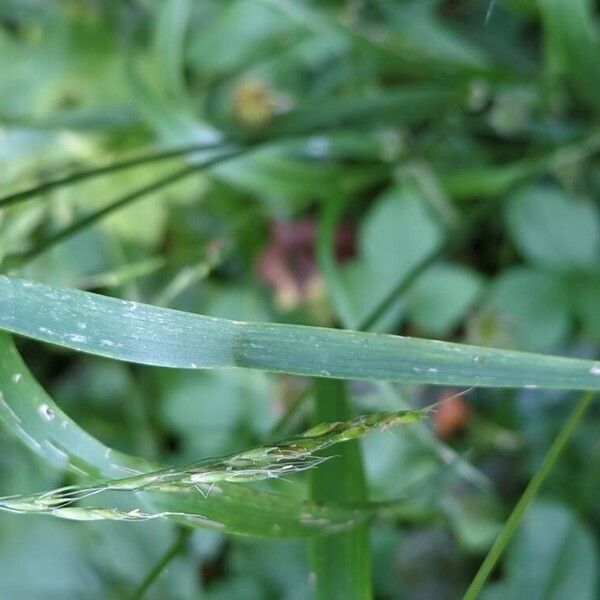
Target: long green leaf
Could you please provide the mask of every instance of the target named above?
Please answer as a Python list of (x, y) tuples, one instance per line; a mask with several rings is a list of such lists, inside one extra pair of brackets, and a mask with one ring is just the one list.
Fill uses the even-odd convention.
[(185, 70), (184, 57), (186, 32), (189, 26), (192, 7), (192, 0), (168, 0), (157, 5), (157, 14), (155, 38), (155, 53), (157, 66), (165, 88), (170, 92), (171, 97), (180, 101), (186, 98)]
[(221, 149), (225, 148), (225, 142), (218, 142), (186, 145), (168, 150), (144, 153), (130, 158), (118, 161), (102, 166), (82, 169), (65, 176), (49, 180), (28, 188), (0, 197), (0, 209), (26, 201), (36, 196), (90, 179), (99, 177), (120, 171), (148, 165), (157, 162), (169, 160), (202, 151)]
[(422, 121), (444, 113), (451, 106), (459, 105), (465, 99), (465, 92), (461, 90), (449, 90), (441, 87), (420, 85), (403, 89), (389, 90), (370, 96), (358, 96), (340, 99), (304, 104), (297, 109), (284, 114), (274, 122), (269, 134), (278, 136), (306, 132), (316, 132), (334, 127), (354, 126), (363, 128), (379, 124), (396, 124), (403, 125)]
[(515, 387), (519, 386), (600, 390), (600, 366), (598, 362), (421, 339), (305, 326), (237, 321), (215, 318), (125, 301), (77, 290), (61, 289), (17, 278), (2, 276), (0, 280), (0, 328), (24, 336), (80, 351), (121, 360), (150, 365), (194, 369), (221, 367), (240, 367), (311, 376), (354, 379), (395, 380), (406, 382), (489, 387)]
[(52, 247), (60, 243), (118, 210), (134, 202), (145, 198), (149, 195), (174, 183), (215, 165), (236, 157), (240, 155), (240, 150), (232, 150), (210, 157), (202, 163), (181, 168), (153, 181), (146, 185), (122, 196), (65, 227), (30, 250), (16, 254), (8, 254), (5, 258), (5, 268), (12, 269), (21, 267), (26, 263)]
[(600, 107), (600, 99), (598, 95), (598, 85), (600, 85), (600, 63), (597, 56), (600, 51), (600, 40), (596, 26), (593, 4), (590, 0), (539, 0), (538, 4), (542, 19), (546, 52), (546, 59), (549, 75), (566, 79), (584, 102), (597, 111)]
[(600, 133), (596, 130), (592, 130), (590, 134), (581, 140), (558, 147), (550, 151), (526, 157), (507, 164), (497, 164), (492, 166), (472, 167), (442, 175), (441, 181), (446, 193), (456, 200), (479, 199), (486, 197), (500, 196), (530, 178), (548, 171), (555, 171), (576, 165), (586, 160), (597, 152), (600, 145)]

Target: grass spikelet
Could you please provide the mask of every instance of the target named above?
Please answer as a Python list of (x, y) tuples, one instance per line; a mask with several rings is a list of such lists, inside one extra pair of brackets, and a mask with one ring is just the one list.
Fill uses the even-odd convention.
[[(0, 498), (0, 511), (16, 513), (38, 513), (71, 520), (99, 520), (140, 521), (167, 516), (203, 517), (197, 514), (162, 512), (145, 512), (138, 508), (126, 511), (110, 507), (74, 505), (107, 492), (117, 492), (133, 494), (144, 491), (163, 492), (199, 491), (205, 498), (218, 483), (227, 482), (234, 483), (251, 482), (281, 477), (309, 470), (334, 457), (321, 457), (315, 453), (336, 444), (361, 437), (371, 432), (382, 431), (398, 426), (414, 423), (426, 417), (429, 409), (374, 413), (350, 420), (320, 424), (301, 434), (291, 437), (269, 446), (265, 446), (219, 458), (205, 460), (180, 467), (164, 469), (86, 486), (70, 486), (28, 495), (17, 495)], [(206, 492), (201, 486), (208, 486)]]

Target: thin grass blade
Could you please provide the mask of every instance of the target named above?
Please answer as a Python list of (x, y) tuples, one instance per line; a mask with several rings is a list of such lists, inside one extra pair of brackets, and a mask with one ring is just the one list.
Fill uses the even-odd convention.
[[(371, 562), (368, 526), (363, 522), (348, 530), (343, 532), (318, 538), (312, 541), (310, 547), (311, 568), (317, 597), (323, 599), (338, 597), (348, 599), (367, 599), (372, 597), (371, 574)], [(321, 453), (323, 459), (337, 457), (321, 465), (311, 473), (311, 496), (316, 502), (367, 502), (367, 492), (359, 444), (355, 441), (344, 445), (328, 449)], [(314, 383), (315, 407), (313, 418), (317, 421), (349, 418), (350, 410), (342, 381), (331, 379), (316, 379)]]

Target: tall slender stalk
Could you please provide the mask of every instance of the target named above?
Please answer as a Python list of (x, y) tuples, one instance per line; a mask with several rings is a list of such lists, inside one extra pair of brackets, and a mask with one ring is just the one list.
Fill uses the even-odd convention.
[(536, 497), (541, 487), (548, 477), (565, 447), (569, 441), (590, 406), (595, 394), (591, 392), (586, 392), (581, 397), (577, 405), (553, 442), (539, 467), (514, 508), (510, 516), (485, 558), (464, 596), (463, 600), (474, 600), (478, 597), (506, 548), (513, 537), (527, 509)]
[(185, 549), (193, 531), (193, 529), (180, 529), (176, 538), (168, 549), (147, 574), (138, 587), (131, 596), (132, 600), (140, 600), (144, 597), (146, 593), (176, 556)]
[[(318, 538), (310, 542), (311, 582), (315, 587), (317, 597), (322, 600), (341, 598), (348, 600), (368, 599), (372, 597), (371, 566), (368, 526), (363, 521), (350, 530)], [(322, 464), (311, 472), (311, 498), (317, 501), (350, 502), (363, 502), (367, 500), (367, 491), (359, 444), (353, 441), (333, 449), (324, 450), (320, 455), (334, 458)], [(344, 382), (330, 379), (315, 379), (313, 386), (315, 400), (313, 422), (334, 421), (350, 418), (351, 411), (346, 395)]]

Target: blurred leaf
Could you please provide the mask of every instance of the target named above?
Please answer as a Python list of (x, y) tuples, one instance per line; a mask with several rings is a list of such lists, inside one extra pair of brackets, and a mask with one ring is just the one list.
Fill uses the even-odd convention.
[[(376, 307), (411, 270), (442, 243), (442, 229), (429, 212), (422, 194), (418, 187), (404, 183), (385, 192), (364, 218), (359, 233), (359, 259), (344, 267), (343, 272), (349, 298), (354, 306), (353, 312), (357, 323), (361, 321)], [(380, 331), (388, 328), (405, 309), (399, 302), (394, 313), (386, 315), (375, 328)]]
[(244, 576), (261, 582), (270, 592), (274, 596), (288, 600), (309, 600), (313, 597), (308, 574), (308, 564), (305, 545), (296, 541), (257, 542), (250, 540), (241, 540), (232, 551), (231, 566), (233, 571), (232, 576), (240, 577)]
[(160, 73), (164, 79), (166, 88), (175, 99), (182, 100), (185, 95), (184, 62), (184, 40), (192, 6), (192, 2), (188, 0), (166, 0), (157, 7), (158, 11), (156, 26), (155, 51)]
[(496, 498), (491, 494), (476, 494), (473, 490), (461, 489), (458, 485), (448, 490), (441, 502), (444, 513), (448, 521), (448, 525), (462, 546), (473, 552), (481, 551), (487, 549), (494, 540), (501, 529), (499, 504)]
[(323, 197), (331, 194), (342, 186), (349, 194), (383, 178), (387, 170), (378, 165), (359, 165), (350, 172), (342, 166), (328, 161), (299, 160), (292, 152), (286, 151), (274, 144), (263, 149), (259, 149), (248, 156), (237, 158), (214, 168), (213, 172), (227, 182), (244, 192), (254, 194), (275, 208), (279, 212), (305, 204), (316, 197)]
[(369, 27), (353, 22), (346, 17), (319, 11), (308, 3), (295, 3), (288, 0), (261, 0), (265, 4), (275, 7), (281, 12), (289, 15), (309, 30), (321, 37), (339, 37), (362, 54), (378, 61), (381, 69), (388, 67), (393, 73), (418, 77), (432, 76), (436, 78), (451, 75), (458, 76), (463, 75), (472, 76), (485, 70), (488, 62), (484, 52), (436, 20), (432, 14), (435, 3), (407, 2), (401, 5), (380, 2), (387, 28), (371, 31)]
[(52, 248), (31, 262), (22, 270), (22, 274), (33, 279), (50, 283), (55, 285), (74, 286), (80, 281), (96, 272), (107, 270), (115, 263), (115, 257), (111, 255), (111, 236), (104, 231), (88, 228), (75, 235), (58, 246)]
[(590, 277), (574, 281), (570, 287), (572, 300), (577, 316), (582, 320), (584, 331), (590, 334), (595, 340), (600, 341), (600, 278), (597, 274)]
[(203, 457), (216, 456), (249, 447), (264, 435), (273, 424), (275, 416), (271, 406), (275, 392), (272, 381), (264, 373), (247, 371), (217, 372), (204, 373), (182, 372), (164, 373), (163, 412), (165, 424), (181, 436), (183, 446), (181, 454), (183, 459), (189, 461)]
[(227, 75), (275, 51), (281, 51), (284, 47), (281, 41), (293, 35), (288, 18), (262, 3), (251, 0), (236, 0), (227, 3), (223, 10), (219, 11), (201, 35), (193, 36), (188, 53), (193, 65), (203, 74), (211, 77)]
[(422, 61), (425, 68), (434, 66), (441, 71), (451, 72), (456, 74), (484, 71), (490, 66), (490, 58), (483, 48), (469, 41), (436, 15), (437, 2), (405, 2), (401, 3), (385, 1), (380, 3), (391, 22), (393, 32), (385, 45), (400, 53), (401, 50), (417, 64)]
[[(137, 585), (140, 574), (146, 572), (148, 565), (157, 562), (163, 553), (163, 548), (169, 545), (175, 537), (175, 525), (167, 520), (138, 523), (128, 527), (122, 523), (105, 522), (79, 523), (80, 534), (84, 537), (83, 548), (91, 563), (101, 575), (104, 586), (111, 584), (125, 595)], [(157, 599), (166, 597), (175, 589), (180, 589), (182, 594), (192, 596), (198, 593), (199, 584), (191, 561), (186, 557), (172, 562), (156, 583), (153, 594), (149, 593), (147, 597)], [(203, 530), (196, 533), (208, 535), (209, 531)], [(51, 519), (39, 519), (44, 522)], [(28, 519), (21, 519), (25, 524)]]
[(79, 11), (66, 6), (65, 8), (48, 12), (40, 22), (34, 24), (27, 43), (23, 43), (8, 34), (4, 28), (0, 29), (0, 75), (3, 85), (3, 93), (0, 99), (0, 112), (11, 117), (43, 116), (58, 108), (68, 100), (71, 104), (88, 105), (117, 101), (123, 98), (123, 88), (120, 84), (121, 55), (115, 49), (111, 33), (102, 20), (92, 11)]
[(600, 109), (600, 98), (597, 92), (600, 85), (600, 39), (592, 2), (588, 0), (538, 0), (545, 34), (546, 63), (550, 77), (568, 80), (583, 101), (596, 110)]
[(545, 268), (566, 271), (586, 270), (597, 267), (600, 254), (600, 217), (597, 206), (588, 201), (570, 199), (559, 188), (546, 186), (524, 188), (514, 195), (507, 207), (507, 225), (517, 245), (526, 258)]
[(82, 531), (59, 522), (38, 519), (36, 524), (20, 522), (14, 517), (3, 516), (1, 522), (0, 561), (2, 565), (2, 574), (0, 578), (0, 596), (7, 598), (33, 598), (31, 599), (91, 596), (101, 597), (107, 592), (98, 573), (94, 570), (92, 561), (82, 552)]
[(348, 96), (342, 100), (336, 99), (304, 103), (298, 107), (285, 113), (274, 122), (271, 131), (278, 133), (311, 133), (333, 127), (352, 127), (359, 129), (379, 124), (391, 124), (404, 125), (437, 118), (453, 106), (460, 105), (464, 97), (459, 88), (454, 90), (439, 86), (421, 85), (388, 90), (376, 94)]
[(434, 266), (426, 271), (417, 281), (408, 294), (408, 303), (409, 319), (426, 334), (437, 336), (448, 335), (462, 320), (475, 301), (481, 289), (481, 279), (477, 274), (470, 270), (460, 266), (444, 264)]
[(512, 267), (498, 276), (492, 284), (485, 310), (490, 310), (498, 320), (498, 325), (503, 331), (510, 346), (528, 350), (546, 350), (559, 347), (571, 329), (570, 304), (569, 293), (565, 286), (565, 281), (558, 276), (523, 267)]

